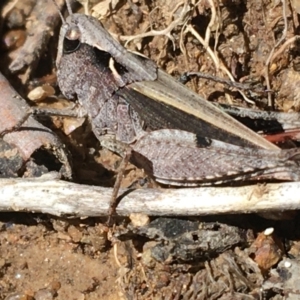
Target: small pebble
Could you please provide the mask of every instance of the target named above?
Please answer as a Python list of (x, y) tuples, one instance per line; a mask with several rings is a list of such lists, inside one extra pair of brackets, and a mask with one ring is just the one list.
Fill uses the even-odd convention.
[(24, 30), (21, 30), (17, 29), (19, 30), (11, 30), (5, 34), (4, 35), (2, 39), (2, 46), (7, 50), (14, 50), (20, 47), (24, 44), (26, 38), (26, 34)]
[(292, 265), (293, 264), (289, 261), (285, 261), (284, 264), (284, 265), (286, 268), (290, 268)]
[(38, 291), (37, 291), (34, 296), (34, 299), (37, 300), (53, 300), (54, 298), (54, 296), (53, 291), (52, 291), (48, 289), (42, 289)]
[(140, 227), (148, 225), (150, 221), (150, 219), (148, 215), (140, 213), (131, 213), (129, 217), (131, 221), (133, 226), (136, 227)]
[(265, 236), (269, 236), (269, 235), (273, 234), (274, 230), (275, 229), (271, 227), (266, 229), (265, 228), (264, 234)]
[(26, 294), (19, 292), (15, 292), (7, 296), (4, 300), (32, 300), (32, 297)]
[(29, 100), (34, 101), (36, 102), (41, 101), (50, 96), (53, 96), (55, 93), (55, 91), (53, 87), (49, 85), (44, 85), (35, 88), (29, 92), (27, 96)]

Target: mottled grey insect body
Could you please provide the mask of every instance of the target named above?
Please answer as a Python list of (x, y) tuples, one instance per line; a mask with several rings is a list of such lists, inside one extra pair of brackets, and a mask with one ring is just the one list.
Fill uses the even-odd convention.
[(157, 68), (153, 61), (139, 57), (129, 52), (110, 35), (97, 20), (92, 17), (79, 14), (71, 14), (61, 28), (57, 61), (57, 69), (58, 83), (62, 91), (67, 98), (77, 97), (79, 102), (86, 112), (92, 125), (93, 131), (102, 144), (115, 151), (121, 149), (120, 144), (132, 150), (131, 161), (143, 168), (158, 181), (167, 184), (186, 186), (226, 182), (245, 179), (276, 178), (291, 180), (299, 180), (298, 163), (292, 159), (295, 151), (282, 151), (185, 87)]

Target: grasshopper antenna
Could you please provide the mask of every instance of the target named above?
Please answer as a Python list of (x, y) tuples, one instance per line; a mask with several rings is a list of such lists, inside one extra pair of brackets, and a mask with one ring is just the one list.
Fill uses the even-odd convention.
[(73, 14), (70, 2), (71, 1), (67, 0), (66, 1), (67, 8), (69, 15), (73, 15)]
[(52, 0), (58, 11), (58, 12), (63, 24), (67, 22), (65, 20), (58, 5), (56, 1), (54, 0)]

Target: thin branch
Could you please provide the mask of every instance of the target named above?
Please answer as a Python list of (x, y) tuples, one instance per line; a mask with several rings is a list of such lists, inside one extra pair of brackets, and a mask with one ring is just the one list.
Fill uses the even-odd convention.
[(283, 45), (275, 52), (273, 54), (271, 58), (272, 61), (276, 59), (275, 58), (282, 54), (285, 49), (291, 44), (295, 43), (300, 37), (299, 35), (296, 35), (291, 38), (290, 38), (283, 43)]
[[(281, 38), (279, 39), (270, 52), (265, 64), (265, 76), (267, 88), (268, 91), (270, 91), (271, 91), (271, 87), (269, 75), (269, 67), (271, 62), (274, 58), (274, 53), (276, 48), (285, 40), (287, 35), (288, 25), (286, 11), (286, 2), (285, 0), (281, 0), (282, 4), (282, 8), (283, 12), (282, 12), (284, 23), (284, 30), (283, 30)], [(268, 106), (272, 107), (272, 100), (271, 93), (269, 92), (268, 95)]]
[[(275, 211), (280, 211), (300, 209), (300, 182), (286, 183), (247, 186), (241, 187), (219, 187), (197, 188), (167, 189), (142, 189), (131, 191), (121, 190), (122, 199), (117, 208), (117, 213), (122, 216), (127, 216), (132, 213), (143, 213), (148, 215), (163, 216), (161, 215), (176, 216), (230, 214), (245, 213), (257, 213)], [(58, 180), (26, 179), (0, 179), (0, 211), (22, 211), (47, 213), (58, 216), (65, 215), (70, 215), (78, 217), (91, 216), (106, 216), (109, 208), (109, 203), (111, 198), (112, 188), (106, 188), (76, 184)]]
[[(215, 65), (216, 70), (221, 70), (225, 72), (232, 82), (235, 82), (235, 80), (231, 73), (230, 72), (224, 65), (225, 64), (221, 63), (217, 55), (211, 48), (207, 42), (206, 44), (206, 40), (204, 40), (192, 26), (193, 25), (187, 25), (186, 28), (185, 33), (189, 32), (197, 38), (200, 43), (201, 43), (212, 59)], [(255, 102), (249, 99), (245, 94), (245, 93), (240, 90), (239, 91), (239, 92), (243, 97), (245, 101), (251, 104), (254, 104)], [(206, 36), (208, 36), (211, 34), (206, 33)]]
[(185, 22), (185, 19), (187, 15), (190, 10), (189, 5), (189, 1), (185, 0), (184, 2), (181, 2), (177, 4), (175, 8), (171, 13), (172, 17), (173, 16), (176, 10), (182, 5), (183, 5), (182, 12), (181, 10), (180, 16), (170, 23), (165, 29), (161, 30), (153, 30), (151, 27), (151, 30), (147, 32), (135, 35), (129, 36), (121, 36), (119, 37), (121, 41), (126, 41), (125, 46), (131, 41), (135, 39), (139, 39), (147, 37), (156, 36), (165, 36), (169, 38), (172, 41), (174, 50), (175, 50), (174, 38), (172, 37), (171, 32), (179, 25)]
[(209, 3), (211, 8), (211, 16), (210, 21), (206, 29), (205, 36), (205, 44), (208, 45), (209, 45), (209, 43), (211, 35), (211, 29), (214, 25), (216, 21), (216, 10), (215, 5), (213, 0), (208, 0)]

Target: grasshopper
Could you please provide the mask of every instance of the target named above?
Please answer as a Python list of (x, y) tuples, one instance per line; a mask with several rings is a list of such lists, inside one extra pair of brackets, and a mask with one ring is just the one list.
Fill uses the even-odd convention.
[(142, 168), (158, 182), (169, 185), (186, 186), (193, 186), (222, 183), (248, 179), (267, 179), (274, 178), (288, 180), (299, 180), (298, 162), (295, 158), (298, 150), (293, 149), (284, 151), (249, 129), (218, 108), (195, 93), (158, 68), (152, 60), (139, 56), (128, 51), (108, 33), (99, 21), (91, 16), (73, 13), (67, 1), (69, 15), (61, 26), (56, 64), (58, 84), (63, 94), (69, 99), (77, 98), (80, 105), (91, 123), (93, 132), (103, 146), (126, 157), (137, 166)]

